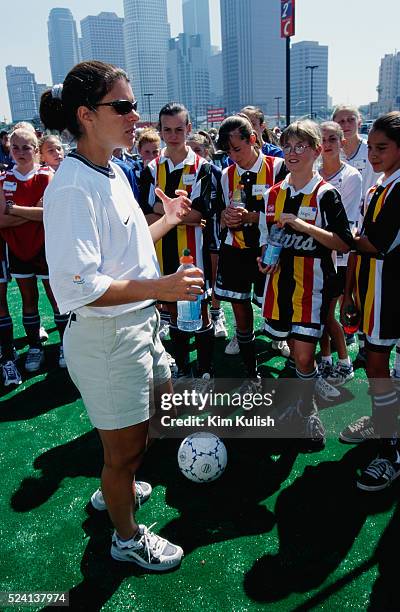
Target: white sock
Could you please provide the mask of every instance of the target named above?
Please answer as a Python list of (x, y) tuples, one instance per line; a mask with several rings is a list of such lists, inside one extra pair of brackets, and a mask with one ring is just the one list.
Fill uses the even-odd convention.
[(342, 365), (350, 366), (351, 364), (350, 358), (348, 357), (343, 359), (338, 359), (338, 363)]
[(329, 355), (325, 356), (321, 356), (321, 361), (323, 362), (330, 363), (328, 364), (332, 365), (332, 355)]

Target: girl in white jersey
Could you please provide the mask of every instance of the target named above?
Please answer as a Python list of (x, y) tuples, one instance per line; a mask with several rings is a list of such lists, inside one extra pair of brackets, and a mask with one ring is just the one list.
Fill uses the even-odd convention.
[(203, 279), (199, 269), (186, 270), (160, 278), (153, 244), (180, 222), (190, 209), (190, 201), (179, 191), (173, 200), (157, 189), (157, 194), (164, 203), (165, 214), (149, 228), (122, 170), (110, 161), (113, 150), (118, 147), (131, 148), (134, 140), (137, 105), (126, 72), (103, 62), (91, 61), (76, 65), (68, 74), (63, 85), (57, 85), (43, 94), (40, 108), (41, 118), (47, 129), (66, 129), (77, 139), (77, 150), (66, 158), (57, 172), (44, 201), (46, 242), (51, 284), (61, 310), (72, 312), (65, 336), (65, 355), (70, 375), (80, 391), (92, 423), (98, 430), (104, 448), (104, 465), (102, 473), (102, 489), (94, 494), (95, 506), (107, 508), (115, 528), (110, 552), (114, 559), (136, 563), (147, 569), (162, 571), (179, 565), (183, 552), (181, 548), (159, 537), (134, 520), (135, 497), (142, 501), (150, 495), (151, 487), (146, 483), (131, 484), (146, 448), (152, 387), (171, 393), (170, 372), (163, 348), (158, 336), (159, 316), (155, 305), (156, 301), (195, 300), (202, 291)]
[[(340, 159), (340, 152), (344, 137), (343, 131), (339, 125), (332, 121), (321, 123), (322, 141), (322, 165), (319, 171), (323, 178), (338, 190), (349, 222), (350, 228), (354, 229), (358, 219), (361, 200), (362, 179), (360, 173), (354, 168)], [(354, 377), (353, 367), (348, 354), (343, 329), (335, 317), (336, 304), (343, 293), (345, 283), (348, 255), (337, 251), (336, 255), (337, 275), (337, 285), (330, 304), (325, 329), (320, 342), (322, 355), (320, 367), (320, 372), (332, 385), (340, 386)], [(334, 340), (338, 354), (338, 361), (333, 367), (330, 345), (330, 337)]]

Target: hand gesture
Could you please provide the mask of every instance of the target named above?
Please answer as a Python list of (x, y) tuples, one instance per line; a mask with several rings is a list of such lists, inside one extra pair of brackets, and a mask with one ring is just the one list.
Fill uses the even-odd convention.
[(182, 222), (182, 221), (190, 211), (191, 207), (191, 201), (187, 196), (187, 192), (183, 190), (176, 190), (175, 193), (178, 197), (174, 198), (169, 198), (161, 189), (157, 187), (154, 192), (162, 202), (167, 223), (172, 225), (176, 225)]

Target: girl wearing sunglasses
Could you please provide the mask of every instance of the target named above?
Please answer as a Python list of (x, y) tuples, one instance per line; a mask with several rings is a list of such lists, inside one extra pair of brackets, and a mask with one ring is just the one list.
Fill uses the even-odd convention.
[(151, 487), (146, 483), (131, 484), (146, 448), (149, 418), (149, 403), (153, 393), (172, 393), (169, 368), (164, 349), (158, 337), (159, 320), (155, 301), (195, 300), (202, 291), (202, 272), (195, 268), (160, 278), (153, 244), (183, 219), (190, 209), (190, 202), (181, 191), (172, 199), (158, 189), (157, 194), (164, 206), (164, 215), (149, 228), (121, 168), (109, 161), (116, 147), (131, 147), (134, 139), (135, 123), (139, 118), (128, 77), (123, 70), (101, 62), (89, 61), (76, 65), (68, 74), (62, 86), (56, 86), (42, 95), (40, 110), (41, 118), (47, 129), (67, 130), (77, 139), (77, 149), (64, 160), (45, 195), (44, 218), (51, 285), (62, 312), (72, 311), (64, 339), (65, 356), (70, 375), (80, 391), (91, 421), (98, 430), (104, 448), (104, 465), (102, 473), (102, 488), (93, 495), (92, 502), (96, 508), (107, 508), (115, 528), (110, 552), (114, 559), (136, 563), (145, 568), (163, 571), (179, 565), (183, 552), (181, 548), (156, 535), (143, 525), (138, 525), (134, 516), (135, 498), (141, 503), (150, 496)]
[[(302, 382), (302, 394), (298, 400), (277, 417), (284, 431), (289, 425), (291, 434), (308, 440), (312, 448), (320, 448), (325, 443), (325, 432), (313, 399), (317, 370), (315, 360), (315, 346), (322, 335), (331, 295), (331, 285), (336, 275), (332, 257), (332, 250), (348, 251), (353, 239), (339, 193), (314, 170), (314, 164), (321, 152), (321, 131), (313, 121), (306, 120), (293, 123), (282, 132), (281, 143), (289, 173), (283, 181), (268, 190), (265, 200), (265, 214), (261, 218), (261, 245), (265, 246), (272, 226), (276, 224), (285, 229), (279, 263), (274, 266), (263, 266), (259, 259), (260, 270), (268, 275), (264, 294), (263, 315), (266, 319), (265, 332), (274, 340), (289, 339), (298, 377)], [(320, 384), (325, 385), (322, 378)]]

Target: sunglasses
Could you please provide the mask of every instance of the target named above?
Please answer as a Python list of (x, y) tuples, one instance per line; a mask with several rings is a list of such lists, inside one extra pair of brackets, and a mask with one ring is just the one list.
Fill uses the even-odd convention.
[(93, 107), (106, 106), (110, 106), (115, 110), (118, 115), (124, 115), (128, 114), (133, 111), (136, 112), (138, 105), (137, 99), (132, 102), (128, 100), (114, 100), (110, 102), (94, 104)]

